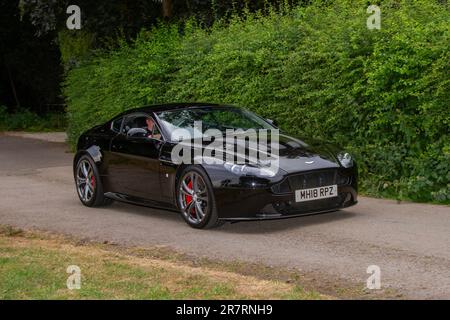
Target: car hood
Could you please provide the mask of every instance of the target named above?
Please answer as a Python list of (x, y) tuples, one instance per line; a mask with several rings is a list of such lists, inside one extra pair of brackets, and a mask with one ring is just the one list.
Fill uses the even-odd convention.
[[(278, 137), (278, 142), (269, 140), (262, 149), (265, 150), (271, 150), (271, 146), (278, 149), (278, 160), (277, 167), (282, 170), (281, 174), (290, 173), (328, 168), (339, 168), (340, 164), (337, 158), (338, 148), (329, 143), (313, 139), (296, 137), (280, 133)], [(249, 159), (249, 154), (257, 154), (257, 148), (250, 148), (248, 141), (241, 139), (235, 139), (233, 144), (224, 142), (224, 149), (227, 150), (234, 146), (234, 150), (238, 150), (237, 156), (241, 159)], [(252, 158), (252, 163), (257, 163), (256, 159)], [(203, 149), (209, 144), (204, 142)], [(264, 165), (264, 161), (257, 161)], [(261, 153), (261, 145), (259, 145), (259, 150)], [(275, 164), (271, 163), (272, 168)]]
[(341, 166), (337, 159), (337, 148), (328, 143), (327, 143), (312, 139), (298, 138), (280, 133), (278, 142), (279, 154), (279, 168), (289, 173), (328, 168), (337, 168)]

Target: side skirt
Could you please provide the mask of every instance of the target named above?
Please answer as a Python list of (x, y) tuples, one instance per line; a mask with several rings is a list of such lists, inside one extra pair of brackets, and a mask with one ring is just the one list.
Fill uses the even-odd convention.
[(118, 193), (108, 192), (109, 193), (105, 193), (105, 197), (117, 201), (134, 205), (146, 207), (151, 208), (161, 209), (175, 212), (179, 212), (179, 210), (171, 204), (169, 203), (151, 200), (147, 199), (143, 199), (138, 197), (134, 197)]

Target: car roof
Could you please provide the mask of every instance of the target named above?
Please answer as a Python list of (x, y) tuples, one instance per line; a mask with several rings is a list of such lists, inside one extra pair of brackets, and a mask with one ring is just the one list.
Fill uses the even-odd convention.
[(235, 106), (229, 105), (210, 103), (171, 103), (169, 104), (150, 105), (132, 109), (126, 111), (117, 116), (118, 117), (127, 115), (133, 113), (140, 112), (149, 113), (165, 111), (173, 110), (186, 109), (204, 107), (227, 107), (236, 108)]

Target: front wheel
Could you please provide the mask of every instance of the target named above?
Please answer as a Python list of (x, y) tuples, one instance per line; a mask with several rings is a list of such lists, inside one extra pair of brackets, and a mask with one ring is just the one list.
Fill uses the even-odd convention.
[(193, 228), (211, 228), (216, 227), (222, 224), (218, 217), (212, 185), (206, 173), (201, 167), (193, 166), (189, 166), (183, 170), (181, 177), (178, 181), (177, 188), (177, 192), (178, 206), (185, 221)]

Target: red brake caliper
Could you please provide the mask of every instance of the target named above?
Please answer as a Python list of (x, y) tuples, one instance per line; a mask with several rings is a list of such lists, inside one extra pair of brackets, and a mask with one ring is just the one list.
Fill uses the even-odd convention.
[(91, 180), (91, 185), (94, 190), (95, 187), (95, 177), (96, 176), (92, 175)]
[[(186, 206), (187, 205), (189, 205), (193, 200), (191, 195), (185, 195)], [(196, 217), (196, 216), (195, 205), (191, 211), (193, 212), (189, 213), (194, 217)], [(189, 189), (193, 190), (192, 189), (192, 181), (190, 181), (187, 185)]]

